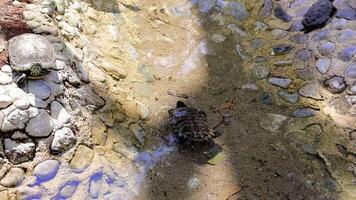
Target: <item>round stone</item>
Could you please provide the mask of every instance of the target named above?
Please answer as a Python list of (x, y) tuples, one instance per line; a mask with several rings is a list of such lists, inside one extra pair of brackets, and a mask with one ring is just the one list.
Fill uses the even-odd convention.
[(324, 56), (327, 56), (334, 52), (335, 48), (335, 44), (331, 42), (326, 42), (322, 44), (321, 44), (318, 49), (320, 53)]
[(298, 51), (296, 55), (296, 56), (299, 60), (306, 61), (310, 59), (311, 58), (311, 54), (309, 50), (305, 49), (301, 49), (303, 50)]
[(346, 84), (343, 77), (339, 77), (338, 76), (334, 77), (325, 81), (325, 85), (327, 86), (328, 90), (332, 92), (333, 93), (340, 93), (344, 91), (346, 87)]
[(25, 173), (23, 169), (19, 168), (11, 168), (6, 174), (4, 178), (0, 181), (0, 184), (6, 187), (14, 187), (20, 185), (24, 179), (25, 175)]
[(288, 88), (288, 87), (292, 81), (291, 79), (281, 78), (270, 78), (269, 81), (271, 84), (284, 88)]
[(348, 78), (356, 78), (356, 63), (352, 63), (348, 65), (345, 71), (345, 77)]
[(25, 109), (29, 108), (30, 104), (30, 102), (26, 96), (21, 99), (15, 100), (14, 103), (15, 107), (21, 110), (27, 110)]
[(318, 71), (322, 74), (323, 74), (327, 73), (330, 67), (331, 62), (330, 59), (318, 59), (316, 62), (316, 66)]
[(59, 168), (59, 162), (56, 160), (45, 160), (37, 165), (34, 169), (33, 175), (35, 175), (37, 179), (37, 181), (43, 182), (48, 181), (54, 178), (56, 175)]
[(291, 114), (293, 117), (300, 118), (304, 118), (311, 117), (316, 115), (316, 111), (310, 108), (301, 108), (303, 109), (299, 109), (295, 111)]
[(70, 128), (65, 127), (61, 129), (56, 131), (55, 131), (53, 140), (51, 144), (51, 152), (55, 154), (61, 153), (67, 150), (73, 146), (76, 142), (76, 138), (74, 134)]
[(356, 53), (356, 46), (351, 46), (344, 48), (339, 54), (339, 59), (345, 62), (347, 62), (351, 60)]
[(32, 93), (36, 96), (42, 99), (46, 99), (51, 95), (52, 91), (52, 90), (48, 83), (42, 80), (30, 80), (32, 81), (28, 81), (27, 88), (29, 93)]
[(34, 137), (47, 137), (51, 133), (53, 129), (53, 125), (52, 120), (49, 114), (44, 110), (40, 110), (38, 115), (30, 120), (27, 125), (26, 130), (27, 134)]
[(305, 85), (299, 89), (299, 94), (304, 97), (310, 98), (318, 100), (322, 100), (323, 99), (321, 95), (320, 94), (320, 90), (321, 88), (319, 84), (317, 83), (310, 83)]
[(5, 108), (12, 104), (13, 101), (11, 97), (7, 95), (1, 94), (0, 95), (0, 108)]
[(298, 102), (299, 98), (299, 95), (296, 93), (291, 93), (284, 91), (282, 91), (277, 94), (282, 97), (285, 101), (292, 103), (294, 103)]
[(33, 159), (35, 151), (35, 145), (32, 141), (28, 140), (27, 142), (22, 142), (15, 140), (7, 138), (4, 140), (5, 154), (10, 161), (15, 164), (19, 164)]
[(4, 85), (12, 83), (12, 81), (13, 81), (11, 77), (5, 73), (1, 71), (0, 72), (0, 85)]

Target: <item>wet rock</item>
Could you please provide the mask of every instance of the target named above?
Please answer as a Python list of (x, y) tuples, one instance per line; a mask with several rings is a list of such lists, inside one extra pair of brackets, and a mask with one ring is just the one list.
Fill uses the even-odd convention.
[(346, 85), (345, 81), (343, 77), (336, 76), (334, 77), (329, 79), (324, 82), (329, 91), (335, 94), (340, 93), (344, 91), (346, 87)]
[(0, 72), (0, 85), (4, 85), (12, 83), (12, 81), (13, 81), (11, 77), (5, 73), (1, 71)]
[(56, 175), (58, 171), (59, 167), (59, 162), (56, 160), (46, 160), (40, 163), (34, 168), (33, 175), (36, 176), (38, 182), (45, 182), (50, 180), (54, 178)]
[(275, 66), (280, 67), (290, 66), (293, 65), (293, 60), (284, 60), (280, 61), (276, 61), (274, 64)]
[(254, 70), (255, 74), (258, 79), (262, 79), (267, 78), (270, 73), (270, 68), (269, 70), (266, 66), (262, 65), (259, 65), (255, 66)]
[(318, 100), (322, 100), (323, 98), (320, 93), (321, 88), (319, 84), (317, 83), (310, 83), (305, 85), (299, 89), (299, 94), (304, 97), (310, 98)]
[(356, 78), (356, 63), (352, 63), (348, 65), (345, 71), (345, 77), (348, 78)]
[(323, 74), (327, 73), (330, 67), (331, 62), (330, 59), (318, 59), (316, 62), (316, 66), (318, 71), (322, 74)]
[(275, 9), (274, 10), (274, 15), (278, 18), (284, 21), (285, 22), (290, 22), (292, 18), (292, 17), (285, 12), (280, 5), (277, 5)]
[(303, 80), (314, 80), (314, 73), (310, 68), (306, 67), (307, 68), (299, 69), (295, 70), (295, 73), (299, 76), (297, 77)]
[(69, 123), (71, 119), (71, 116), (59, 102), (55, 101), (54, 100), (51, 104), (50, 108), (51, 112), (51, 116), (57, 123), (64, 124)]
[(12, 104), (13, 101), (11, 97), (7, 95), (1, 94), (0, 95), (0, 109), (3, 108), (5, 108)]
[(291, 93), (284, 91), (282, 91), (277, 94), (282, 97), (285, 101), (292, 103), (294, 103), (298, 102), (299, 98), (299, 95), (296, 93)]
[(72, 147), (76, 142), (76, 138), (74, 134), (70, 128), (65, 127), (63, 128), (58, 130), (54, 132), (54, 137), (51, 144), (51, 152), (55, 154), (61, 153), (64, 152)]
[(264, 3), (262, 8), (260, 12), (260, 16), (263, 18), (267, 18), (268, 17), (272, 14), (273, 6), (272, 0), (264, 0)]
[(334, 52), (335, 50), (335, 44), (331, 42), (324, 42), (326, 43), (322, 43), (318, 48), (318, 49), (321, 54), (321, 55), (326, 56), (327, 56)]
[(273, 35), (275, 39), (280, 39), (287, 36), (288, 35), (288, 31), (287, 31), (280, 29), (273, 29), (271, 32), (272, 36)]
[(0, 181), (0, 184), (6, 187), (15, 187), (21, 184), (24, 179), (25, 175), (25, 173), (23, 169), (19, 168), (11, 168), (6, 174), (4, 178)]
[(296, 55), (297, 59), (304, 61), (306, 61), (310, 59), (311, 58), (311, 54), (309, 50), (305, 49), (301, 49), (303, 50), (298, 51)]
[(333, 18), (332, 22), (330, 26), (332, 29), (341, 30), (346, 29), (347, 27), (347, 21), (345, 19), (341, 18)]
[(356, 39), (356, 31), (354, 30), (347, 29), (343, 31), (343, 33), (342, 31), (338, 37), (338, 42), (345, 43), (352, 41), (354, 39)]
[(308, 38), (308, 36), (304, 34), (296, 34), (290, 37), (290, 41), (294, 42), (298, 44), (302, 44), (306, 43), (306, 42)]
[(30, 140), (28, 140), (23, 142), (7, 138), (4, 140), (5, 154), (10, 161), (15, 164), (18, 164), (32, 160), (34, 158), (35, 148), (35, 144)]
[(273, 105), (274, 103), (274, 99), (272, 95), (268, 93), (265, 93), (260, 96), (260, 101), (264, 104), (269, 105)]
[(38, 115), (30, 120), (27, 125), (26, 130), (27, 134), (34, 137), (45, 137), (49, 136), (53, 129), (53, 123), (51, 118), (49, 114), (44, 110), (40, 110)]
[(304, 26), (301, 21), (298, 20), (298, 21), (293, 22), (289, 30), (294, 32), (301, 31), (304, 27)]
[(270, 54), (275, 55), (284, 55), (290, 53), (293, 48), (292, 46), (284, 44), (280, 44), (280, 45), (273, 46), (272, 49), (272, 53)]
[(288, 87), (292, 81), (291, 79), (281, 78), (270, 78), (269, 81), (271, 84), (284, 88), (288, 88)]
[(338, 58), (343, 61), (346, 62), (350, 61), (356, 53), (356, 46), (350, 46), (345, 48), (338, 54)]
[(291, 114), (293, 117), (300, 118), (304, 118), (311, 117), (316, 115), (316, 111), (310, 108), (301, 108), (303, 109), (299, 109), (295, 111)]
[(73, 171), (78, 172), (78, 173), (83, 171), (88, 167), (92, 160), (94, 155), (94, 151), (88, 147), (87, 147), (83, 145), (79, 145), (70, 163), (70, 165), (73, 170)]
[(259, 124), (260, 126), (261, 127), (272, 132), (277, 133), (279, 132), (279, 129), (283, 123), (283, 122), (287, 120), (287, 117), (279, 114), (268, 113), (267, 116), (262, 119)]
[(337, 17), (342, 18), (349, 20), (356, 20), (356, 10), (352, 9), (339, 9), (338, 11), (337, 9), (336, 15)]
[(27, 82), (27, 86), (28, 92), (33, 94), (39, 98), (43, 99), (44, 100), (48, 98), (51, 95), (52, 91), (51, 87), (50, 86), (47, 82), (40, 80), (31, 80)]

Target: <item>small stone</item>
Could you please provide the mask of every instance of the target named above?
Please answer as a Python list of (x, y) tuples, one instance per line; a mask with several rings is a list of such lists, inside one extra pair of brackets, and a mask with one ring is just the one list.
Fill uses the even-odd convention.
[(256, 22), (255, 25), (255, 29), (253, 30), (258, 31), (265, 31), (269, 28), (267, 24), (260, 22)]
[(88, 147), (87, 147), (83, 145), (79, 145), (70, 163), (71, 168), (76, 172), (81, 172), (88, 167), (92, 160), (94, 155), (94, 151)]
[(247, 59), (247, 55), (244, 51), (241, 46), (237, 44), (236, 47), (236, 51), (238, 55), (239, 55), (242, 60), (243, 60)]
[(72, 197), (76, 190), (78, 185), (79, 185), (80, 182), (78, 181), (73, 181), (66, 183), (60, 190), (59, 195), (59, 199), (70, 199), (68, 198)]
[(190, 178), (188, 182), (188, 187), (191, 189), (195, 189), (199, 188), (200, 184), (200, 180), (198, 178), (194, 177), (192, 178)]
[(55, 69), (59, 70), (63, 70), (66, 65), (65, 61), (61, 60), (56, 60), (56, 64), (55, 67), (56, 65)]
[(47, 101), (43, 101), (43, 100), (37, 97), (33, 94), (29, 94), (28, 93), (27, 98), (29, 101), (31, 106), (35, 107), (36, 108), (46, 108), (48, 106), (48, 102)]
[(303, 50), (298, 51), (296, 55), (296, 56), (299, 60), (306, 61), (310, 59), (311, 58), (311, 54), (309, 50), (305, 49), (301, 49)]
[(70, 122), (71, 118), (71, 116), (59, 102), (55, 101), (54, 100), (51, 104), (50, 108), (51, 112), (51, 117), (57, 122), (61, 124), (65, 124)]
[(135, 137), (141, 144), (142, 145), (143, 145), (145, 141), (145, 137), (146, 135), (145, 131), (140, 125), (135, 123), (136, 124), (131, 124), (129, 128), (129, 131), (130, 129), (131, 133), (133, 133)]
[(317, 83), (310, 83), (305, 85), (299, 89), (299, 94), (304, 97), (310, 98), (318, 100), (322, 100), (323, 98), (320, 93), (321, 88), (319, 84)]
[(331, 25), (330, 25), (332, 29), (342, 30), (347, 28), (347, 21), (345, 19), (341, 18), (333, 18)]
[(338, 9), (336, 13), (336, 16), (340, 18), (343, 18), (349, 20), (356, 20), (356, 11), (352, 9)]
[(106, 132), (107, 128), (105, 124), (98, 118), (100, 117), (93, 117), (93, 119), (91, 122), (91, 136), (93, 140), (93, 143), (97, 145), (104, 145), (107, 136)]
[(0, 184), (6, 187), (15, 187), (20, 185), (24, 179), (25, 177), (25, 173), (23, 169), (14, 167), (16, 168), (11, 168), (6, 174), (4, 178), (0, 181)]
[(314, 74), (313, 70), (312, 70), (308, 67), (304, 67), (306, 68), (300, 69), (295, 70), (295, 73), (299, 76), (297, 77), (303, 80), (314, 80)]
[(284, 21), (285, 22), (290, 22), (292, 18), (292, 17), (285, 12), (280, 5), (277, 5), (275, 9), (274, 8), (274, 13), (276, 17)]
[(264, 104), (269, 105), (273, 105), (275, 101), (274, 100), (273, 96), (272, 95), (268, 93), (265, 93), (260, 96), (260, 101)]
[(350, 42), (355, 39), (356, 39), (356, 31), (354, 30), (347, 29), (343, 31), (343, 33), (342, 31), (338, 37), (338, 42), (345, 43)]
[(350, 46), (345, 48), (342, 50), (343, 51), (339, 53), (338, 58), (343, 61), (346, 62), (350, 61), (356, 53), (356, 46)]
[(51, 95), (52, 91), (52, 90), (49, 84), (46, 82), (42, 80), (32, 80), (27, 82), (27, 86), (28, 92), (33, 94), (38, 97), (44, 100), (46, 99)]
[(318, 47), (319, 52), (324, 56), (327, 56), (334, 52), (335, 48), (335, 44), (331, 42), (326, 42), (322, 44)]
[(55, 154), (63, 153), (64, 152), (72, 147), (76, 142), (76, 138), (74, 134), (70, 128), (65, 127), (61, 129), (56, 131), (55, 130), (53, 141), (52, 139), (51, 148), (51, 152)]
[(25, 20), (30, 21), (36, 19), (37, 16), (38, 18), (38, 16), (35, 12), (31, 11), (27, 11), (27, 10), (23, 12), (23, 16)]
[(8, 93), (10, 97), (14, 100), (22, 99), (25, 95), (26, 97), (26, 93), (21, 89), (17, 87), (13, 87), (15, 88), (11, 88)]
[(276, 61), (274, 64), (275, 66), (280, 67), (290, 66), (293, 65), (293, 60), (284, 60), (280, 61)]
[(261, 39), (258, 38), (253, 40), (252, 39), (251, 43), (250, 43), (252, 48), (257, 49), (261, 48), (264, 44), (264, 41)]
[(56, 160), (46, 160), (40, 163), (34, 168), (33, 175), (36, 176), (38, 182), (45, 182), (50, 180), (54, 178), (56, 175), (58, 171), (59, 167), (59, 162)]
[(38, 27), (33, 30), (34, 33), (41, 34), (47, 34), (54, 35), (54, 36), (58, 35), (58, 31), (57, 27), (53, 26), (50, 26), (44, 25), (39, 27)]
[(292, 103), (294, 103), (298, 102), (299, 98), (299, 95), (296, 93), (291, 93), (283, 91), (279, 92), (278, 95), (282, 97), (285, 101)]
[(262, 8), (260, 12), (260, 16), (263, 18), (267, 18), (268, 17), (272, 14), (273, 6), (272, 0), (264, 0), (264, 3)]
[(65, 11), (64, 0), (54, 0), (55, 5), (56, 9), (59, 14), (63, 15)]
[(281, 78), (270, 78), (269, 81), (271, 84), (284, 88), (288, 88), (288, 87), (292, 81), (291, 79)]
[(345, 71), (345, 77), (348, 78), (356, 78), (356, 63), (352, 63), (348, 65)]
[(330, 34), (330, 30), (322, 30), (313, 35), (313, 41), (317, 42), (316, 41), (326, 40)]
[(7, 138), (4, 140), (5, 154), (12, 163), (17, 164), (18, 164), (32, 160), (34, 158), (35, 148), (35, 144), (31, 141), (30, 140), (27, 142), (18, 142), (18, 141)]
[(1, 94), (0, 95), (0, 109), (3, 108), (5, 108), (12, 104), (13, 101), (11, 97), (7, 95)]
[(307, 41), (308, 37), (307, 35), (303, 34), (296, 34), (290, 37), (290, 41), (294, 42), (298, 44), (303, 44)]
[(272, 47), (272, 51), (271, 55), (284, 55), (290, 53), (293, 48), (292, 46), (284, 44), (279, 44), (281, 45), (277, 45)]
[(1, 71), (0, 72), (0, 85), (4, 85), (12, 83), (12, 81), (13, 81), (11, 77), (5, 73)]
[(350, 89), (349, 94), (355, 95), (356, 93), (356, 84), (354, 84)]
[(327, 87), (329, 91), (335, 94), (340, 93), (344, 91), (346, 87), (346, 85), (345, 81), (343, 77), (336, 76), (332, 78), (325, 81), (324, 83)]
[(82, 12), (83, 8), (80, 2), (74, 2), (71, 7), (75, 10), (79, 12), (80, 14)]
[(53, 123), (51, 118), (49, 114), (44, 110), (40, 110), (38, 115), (30, 120), (27, 125), (26, 130), (27, 134), (34, 137), (45, 137), (49, 136), (53, 129)]
[(280, 29), (273, 29), (271, 32), (271, 33), (274, 37), (276, 39), (280, 39), (287, 36), (288, 35), (288, 31)]
[[(224, 13), (229, 14), (235, 17), (237, 19), (235, 20), (241, 21), (245, 20), (249, 15), (248, 11), (246, 9), (245, 5), (241, 3), (237, 2), (230, 2), (225, 5), (227, 6), (221, 5), (222, 8), (223, 6), (222, 10)], [(217, 4), (218, 6), (220, 2), (218, 0)], [(208, 2), (205, 0), (200, 0), (203, 1)], [(215, 2), (215, 0), (213, 0), (211, 1)]]
[(203, 13), (208, 13), (215, 5), (215, 0), (199, 0), (197, 6), (199, 11)]
[(293, 117), (300, 118), (304, 118), (311, 117), (316, 115), (316, 111), (310, 108), (303, 108), (295, 111), (291, 114)]
[(1, 71), (5, 73), (12, 73), (12, 69), (10, 65), (4, 65), (1, 67)]
[(316, 66), (318, 71), (322, 74), (323, 74), (327, 73), (330, 67), (331, 62), (330, 59), (318, 59), (316, 62)]
[(255, 66), (254, 70), (255, 74), (258, 79), (262, 79), (267, 78), (270, 73), (270, 70), (266, 67), (263, 65), (258, 65), (256, 66)]
[(289, 30), (295, 32), (301, 31), (304, 27), (304, 26), (300, 20), (293, 22)]
[(269, 113), (268, 112), (267, 117), (262, 118), (262, 119), (259, 124), (260, 126), (261, 127), (272, 132), (277, 133), (279, 132), (279, 129), (283, 122), (287, 120), (287, 117), (279, 114)]
[(257, 63), (263, 63), (268, 61), (268, 58), (264, 56), (256, 56), (254, 61)]
[(16, 100), (13, 102), (16, 108), (21, 109), (19, 110), (24, 110), (28, 109), (30, 105), (30, 101), (25, 97), (24, 98)]

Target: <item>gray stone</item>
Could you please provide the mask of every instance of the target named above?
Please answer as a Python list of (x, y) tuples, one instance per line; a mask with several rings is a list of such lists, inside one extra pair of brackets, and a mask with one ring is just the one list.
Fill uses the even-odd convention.
[(101, 107), (105, 105), (105, 101), (100, 97), (91, 89), (89, 85), (84, 85), (78, 89), (78, 95), (82, 97), (81, 98), (86, 100), (91, 104), (98, 108), (99, 107)]
[(311, 58), (311, 54), (309, 50), (305, 49), (301, 49), (303, 50), (298, 51), (296, 55), (296, 56), (299, 60), (306, 61), (310, 59)]
[(352, 63), (348, 65), (345, 71), (345, 77), (348, 78), (356, 78), (356, 63)]
[(292, 17), (285, 12), (280, 5), (277, 4), (277, 5), (274, 10), (274, 15), (278, 18), (285, 22), (290, 22), (292, 19)]
[(252, 48), (257, 49), (261, 48), (264, 44), (264, 41), (261, 39), (258, 38), (253, 40), (250, 42)]
[(12, 104), (13, 101), (11, 97), (7, 95), (1, 94), (0, 95), (0, 109), (3, 108), (5, 108)]
[(323, 40), (326, 40), (330, 34), (330, 30), (322, 30), (313, 35), (313, 41), (315, 42)]
[(293, 47), (289, 45), (284, 44), (280, 44), (280, 45), (273, 46), (272, 49), (272, 55), (284, 55), (290, 53), (292, 51)]
[(321, 55), (326, 56), (327, 56), (334, 52), (335, 50), (335, 44), (331, 42), (324, 42), (326, 43), (322, 43), (318, 48), (318, 49), (321, 54)]
[(356, 39), (356, 32), (355, 30), (345, 29), (347, 30), (343, 30), (339, 35), (338, 38), (338, 42), (346, 43), (351, 41), (355, 39)]
[(355, 95), (356, 93), (356, 84), (354, 84), (350, 89), (349, 94)]
[(61, 129), (56, 131), (55, 130), (53, 141), (52, 139), (51, 148), (51, 152), (55, 154), (61, 153), (64, 152), (72, 147), (76, 142), (76, 138), (73, 132), (70, 128), (65, 127)]
[(273, 29), (271, 32), (272, 36), (273, 35), (275, 39), (280, 39), (287, 36), (288, 35), (288, 31), (287, 31), (280, 29)]
[(45, 25), (38, 27), (33, 30), (34, 33), (41, 34), (50, 34), (55, 36), (58, 35), (58, 31), (57, 27), (53, 26), (50, 26)]
[(48, 106), (48, 102), (47, 101), (43, 101), (43, 100), (37, 97), (33, 94), (29, 94), (28, 93), (27, 98), (29, 101), (31, 106), (35, 107), (36, 108), (46, 108)]
[(283, 60), (279, 61), (276, 61), (274, 64), (275, 66), (280, 67), (290, 66), (293, 65), (293, 60)]
[(270, 71), (266, 66), (262, 65), (258, 65), (256, 66), (255, 66), (254, 70), (255, 74), (258, 79), (262, 79), (267, 78), (270, 73)]
[(28, 121), (32, 115), (33, 109), (23, 110), (16, 109), (16, 107), (12, 105), (6, 109), (1, 111), (5, 114), (6, 118), (4, 118), (1, 129), (4, 131), (8, 131), (17, 129), (21, 129), (25, 128), (25, 125)]
[(271, 84), (284, 88), (288, 88), (288, 87), (292, 81), (291, 79), (281, 78), (270, 78), (269, 81)]
[(343, 61), (346, 62), (350, 61), (356, 53), (356, 46), (349, 46), (345, 48), (339, 53), (338, 58)]
[(134, 135), (137, 140), (143, 145), (145, 141), (146, 132), (145, 131), (140, 125), (135, 123), (136, 124), (131, 124), (129, 128), (129, 129)]
[(65, 124), (70, 122), (71, 118), (71, 116), (59, 102), (55, 101), (54, 100), (51, 104), (50, 111), (51, 109), (51, 117), (57, 122), (61, 124)]
[(10, 161), (15, 164), (18, 164), (29, 161), (33, 159), (35, 154), (35, 144), (30, 140), (25, 141), (27, 142), (21, 142), (7, 138), (4, 140), (5, 154)]
[(36, 175), (37, 181), (44, 182), (48, 181), (54, 178), (56, 175), (58, 171), (59, 167), (59, 162), (56, 160), (46, 160), (40, 163), (34, 168), (33, 174), (35, 177)]
[(346, 85), (345, 81), (343, 77), (336, 76), (334, 77), (329, 79), (324, 82), (324, 83), (327, 87), (329, 91), (336, 94), (336, 93), (340, 93), (344, 91), (346, 87)]
[(83, 145), (79, 145), (71, 161), (70, 160), (70, 165), (73, 171), (76, 172), (81, 172), (85, 170), (88, 167), (92, 160), (94, 155), (94, 151), (88, 147), (87, 147)]
[(29, 82), (28, 80), (27, 86), (28, 92), (33, 94), (39, 98), (44, 99), (44, 100), (48, 98), (51, 95), (52, 91), (52, 90), (49, 84), (46, 82), (42, 80), (30, 80)]
[(259, 98), (262, 103), (268, 105), (272, 105), (276, 102), (275, 101), (272, 95), (268, 93), (264, 93), (259, 97), (261, 98)]
[(321, 87), (316, 81), (315, 83), (313, 83), (307, 84), (300, 88), (299, 90), (299, 94), (304, 97), (310, 98), (318, 100), (322, 100), (323, 98), (320, 93)]
[(53, 123), (51, 118), (49, 114), (44, 110), (40, 110), (38, 115), (30, 120), (26, 128), (26, 133), (27, 131), (28, 135), (35, 137), (45, 137), (49, 136), (53, 129)]
[(272, 0), (264, 0), (264, 3), (262, 8), (260, 12), (260, 16), (263, 18), (267, 18), (268, 17), (272, 14), (273, 6)]
[(56, 60), (56, 62), (55, 69), (60, 70), (64, 69), (64, 68), (66, 65), (65, 61), (61, 60)]
[(197, 3), (198, 10), (203, 13), (208, 13), (215, 5), (215, 1), (217, 0), (199, 0)]
[(295, 111), (291, 114), (293, 117), (300, 118), (304, 118), (311, 117), (316, 115), (316, 111), (314, 109), (308, 108), (303, 108), (299, 109)]
[(295, 32), (301, 31), (304, 27), (304, 26), (300, 20), (296, 20), (298, 21), (294, 21), (291, 26), (289, 30)]
[(341, 18), (333, 18), (331, 25), (330, 25), (332, 29), (342, 30), (347, 28), (347, 21), (345, 19)]
[(13, 81), (11, 77), (5, 73), (1, 71), (0, 72), (0, 85), (4, 85), (12, 83), (12, 81)]
[(287, 117), (279, 114), (268, 113), (267, 116), (268, 117), (263, 117), (259, 124), (260, 126), (261, 127), (272, 132), (277, 133), (279, 132), (279, 129), (283, 122), (287, 120)]
[(296, 34), (292, 36), (288, 39), (291, 39), (289, 40), (298, 44), (303, 44), (307, 41), (308, 37), (307, 35), (298, 33), (299, 34)]
[(11, 168), (6, 174), (4, 178), (2, 178), (1, 182), (0, 180), (0, 184), (6, 187), (15, 187), (20, 185), (24, 179), (25, 177), (25, 173), (23, 169), (14, 167), (16, 168)]
[(337, 10), (336, 16), (342, 18), (349, 20), (356, 20), (356, 10), (350, 9), (341, 9)]
[(303, 80), (314, 80), (314, 74), (313, 69), (312, 71), (309, 67), (305, 67), (307, 68), (299, 69), (295, 70), (295, 73), (299, 76), (297, 77)]
[(346, 0), (346, 4), (351, 8), (355, 10), (356, 10), (356, 2), (353, 0)]
[(299, 95), (296, 93), (290, 93), (285, 91), (281, 91), (277, 94), (280, 96), (286, 101), (291, 103), (295, 103), (298, 102), (299, 98)]
[(323, 74), (327, 73), (330, 67), (331, 62), (330, 59), (318, 59), (316, 62), (316, 66), (318, 71), (322, 74)]
[(255, 22), (255, 29), (253, 30), (258, 31), (265, 31), (269, 28), (267, 24), (263, 23), (258, 21), (259, 22)]
[[(218, 6), (222, 7), (222, 11), (227, 14), (230, 15), (234, 16), (237, 19), (235, 20), (241, 21), (245, 20), (249, 15), (248, 11), (246, 9), (245, 5), (241, 3), (237, 2), (226, 2), (222, 4), (218, 4), (222, 1), (218, 1), (217, 4)], [(205, 0), (200, 0), (203, 1), (207, 1)]]

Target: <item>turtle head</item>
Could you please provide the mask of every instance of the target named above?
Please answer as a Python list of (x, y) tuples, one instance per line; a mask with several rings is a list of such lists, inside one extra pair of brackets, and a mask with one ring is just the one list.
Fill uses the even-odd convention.
[(31, 66), (30, 70), (30, 73), (32, 77), (38, 77), (42, 75), (42, 69), (43, 69), (41, 64), (39, 63), (35, 63)]
[(178, 108), (183, 107), (187, 107), (184, 102), (180, 101), (177, 101), (177, 103), (176, 107)]

